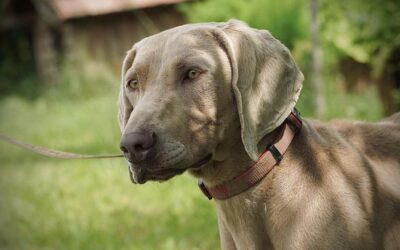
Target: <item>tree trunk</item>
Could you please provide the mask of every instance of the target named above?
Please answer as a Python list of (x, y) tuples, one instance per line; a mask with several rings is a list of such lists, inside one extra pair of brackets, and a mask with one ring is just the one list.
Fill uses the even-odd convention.
[(310, 28), (312, 47), (312, 83), (314, 95), (315, 96), (314, 100), (314, 109), (318, 118), (324, 115), (326, 107), (325, 101), (324, 90), (322, 79), (322, 66), (323, 60), (322, 55), (322, 51), (319, 39), (319, 33), (318, 10), (318, 0), (310, 0), (310, 11), (311, 13)]

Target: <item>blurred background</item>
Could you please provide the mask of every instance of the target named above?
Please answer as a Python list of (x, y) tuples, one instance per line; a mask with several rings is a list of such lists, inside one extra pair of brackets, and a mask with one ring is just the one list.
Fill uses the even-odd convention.
[[(304, 116), (327, 120), (334, 118), (346, 118), (374, 121), (400, 110), (400, 2), (396, 0), (335, 0), (205, 0), (201, 1), (163, 0), (0, 0), (0, 132), (37, 144), (73, 152), (98, 154), (118, 151), (120, 134), (117, 122), (117, 101), (121, 64), (126, 51), (137, 41), (147, 36), (178, 25), (194, 22), (226, 21), (232, 18), (241, 19), (253, 27), (268, 30), (289, 48), (305, 76), (304, 86), (298, 107)], [(130, 183), (126, 164), (123, 159), (101, 160), (56, 160), (34, 155), (0, 142), (0, 249), (219, 249), (219, 241), (214, 205), (203, 197), (197, 188), (196, 180), (185, 174), (166, 183), (149, 183), (143, 186), (135, 186)]]

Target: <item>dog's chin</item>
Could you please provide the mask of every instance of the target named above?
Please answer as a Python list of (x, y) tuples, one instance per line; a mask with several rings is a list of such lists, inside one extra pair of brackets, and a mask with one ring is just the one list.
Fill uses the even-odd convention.
[(146, 181), (150, 180), (151, 181), (156, 181), (161, 182), (166, 181), (172, 178), (185, 172), (187, 170), (185, 169), (179, 169), (173, 168), (170, 168), (166, 169), (160, 170), (153, 172), (148, 172)]
[(183, 174), (186, 170), (186, 169), (171, 168), (167, 168), (158, 170), (154, 170), (150, 171), (142, 168), (132, 167), (130, 167), (130, 171), (131, 177), (132, 182), (136, 184), (143, 184), (147, 182), (148, 181), (155, 181), (162, 182), (170, 179), (177, 175)]
[(208, 154), (206, 157), (202, 158), (189, 166), (190, 167), (184, 168), (179, 168), (169, 167), (161, 169), (150, 169), (132, 166), (129, 167), (131, 172), (131, 178), (132, 182), (139, 184), (143, 184), (149, 181), (155, 181), (162, 182), (170, 179), (185, 172), (186, 170), (191, 169), (199, 169), (206, 164), (212, 159), (212, 155)]

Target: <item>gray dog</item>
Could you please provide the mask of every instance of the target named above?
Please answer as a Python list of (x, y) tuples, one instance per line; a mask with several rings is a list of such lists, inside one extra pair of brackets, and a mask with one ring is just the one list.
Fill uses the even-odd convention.
[(132, 181), (141, 184), (149, 180), (167, 180), (188, 170), (193, 176), (203, 180), (200, 186), (209, 198), (213, 197), (216, 203), (222, 249), (400, 249), (400, 113), (377, 123), (349, 122), (323, 123), (300, 119), (293, 110), (301, 90), (303, 77), (287, 48), (265, 31), (253, 29), (238, 20), (224, 23), (191, 24), (174, 28), (144, 39), (133, 46), (123, 63), (119, 118), (122, 134), (121, 148), (128, 161)]

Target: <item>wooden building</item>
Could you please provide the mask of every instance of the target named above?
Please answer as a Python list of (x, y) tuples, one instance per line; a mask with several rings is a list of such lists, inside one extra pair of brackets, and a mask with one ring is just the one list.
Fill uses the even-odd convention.
[(184, 16), (176, 9), (176, 5), (185, 0), (56, 0), (3, 0), (1, 3), (0, 34), (15, 29), (23, 27), (30, 32), (31, 46), (37, 71), (42, 82), (49, 85), (57, 82), (57, 78), (60, 61), (71, 60), (80, 60), (82, 56), (87, 60), (94, 60), (104, 62), (115, 71), (119, 71), (125, 52), (137, 41), (144, 37), (184, 23)]

